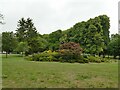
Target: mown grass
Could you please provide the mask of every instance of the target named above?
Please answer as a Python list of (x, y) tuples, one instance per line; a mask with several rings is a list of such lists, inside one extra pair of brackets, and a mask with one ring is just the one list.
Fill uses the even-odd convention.
[(3, 88), (117, 88), (118, 86), (118, 62), (104, 63), (91, 63), (87, 64), (71, 63), (50, 62), (37, 62), (24, 60), (24, 58), (19, 56), (20, 55), (11, 55), (7, 57), (9, 58), (2, 57), (2, 70)]

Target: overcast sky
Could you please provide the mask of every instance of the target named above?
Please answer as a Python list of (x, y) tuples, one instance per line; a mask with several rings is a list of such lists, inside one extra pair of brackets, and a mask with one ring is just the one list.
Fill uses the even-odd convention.
[(22, 17), (27, 18), (29, 17), (33, 19), (34, 24), (40, 34), (46, 34), (50, 33), (59, 29), (65, 30), (68, 29), (74, 25), (75, 23), (83, 21), (87, 21), (88, 19), (93, 18), (97, 16), (105, 14), (110, 17), (110, 22), (111, 26), (110, 30), (110, 34), (113, 34), (118, 33), (118, 1), (120, 0), (0, 0), (0, 14), (1, 12), (4, 16), (5, 25), (0, 25), (1, 32), (6, 31), (15, 31), (17, 27), (17, 23)]

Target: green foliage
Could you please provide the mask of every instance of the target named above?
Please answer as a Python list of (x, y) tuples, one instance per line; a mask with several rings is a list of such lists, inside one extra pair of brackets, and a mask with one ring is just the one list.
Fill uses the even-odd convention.
[(74, 25), (74, 26), (69, 29), (67, 29), (65, 33), (61, 38), (63, 40), (67, 42), (73, 41), (72, 42), (80, 43), (84, 53), (94, 54), (98, 54), (105, 51), (109, 41), (109, 32), (110, 24), (109, 17), (106, 15), (101, 15), (97, 17), (96, 17), (85, 22), (83, 21), (84, 22), (79, 22)]
[(89, 58), (88, 60), (87, 55), (81, 55), (79, 60), (76, 61), (79, 63), (89, 63)]
[(27, 59), (31, 61), (31, 60), (34, 61), (59, 61), (59, 56), (58, 52), (54, 52), (56, 51), (52, 52), (50, 49), (49, 51), (45, 51), (41, 53), (37, 54), (34, 54), (28, 58)]
[[(117, 42), (119, 42), (119, 38), (118, 41), (111, 41), (111, 42), (108, 46), (109, 40), (110, 42), (109, 35), (110, 21), (108, 16), (106, 15), (101, 15), (94, 18), (90, 18), (88, 21), (84, 21), (76, 23), (74, 26), (64, 31), (60, 30), (55, 31), (49, 34), (40, 35), (35, 27), (32, 19), (28, 18), (27, 19), (21, 18), (22, 19), (18, 21), (17, 29), (15, 35), (15, 36), (19, 43), (21, 42), (25, 42), (27, 43), (29, 48), (28, 48), (27, 52), (25, 52), (26, 55), (43, 52), (43, 51), (47, 50), (51, 50), (54, 51), (59, 50), (59, 47), (61, 43), (61, 45), (66, 43), (73, 42), (81, 45), (81, 46), (83, 53), (94, 55), (96, 54), (97, 55), (101, 53), (104, 54), (109, 53), (113, 55), (113, 51), (115, 51), (114, 56), (119, 55), (116, 53), (120, 53), (118, 50), (119, 50), (118, 46), (120, 46)], [(63, 50), (64, 52), (59, 54), (62, 58), (67, 60), (72, 59), (70, 60), (75, 59), (75, 60), (80, 58), (80, 53), (81, 53), (78, 47), (76, 45), (75, 47), (73, 46), (66, 45), (66, 47), (61, 49), (60, 50), (61, 51)], [(117, 50), (111, 50), (113, 49), (112, 45), (114, 45)], [(21, 49), (19, 49), (19, 51), (24, 51)], [(49, 59), (54, 58), (50, 56)], [(18, 45), (18, 47), (21, 46), (23, 45)], [(110, 49), (111, 51), (108, 50)], [(83, 57), (86, 58), (88, 57)], [(112, 44), (113, 42), (114, 44)], [(117, 44), (117, 46), (115, 45)], [(69, 48), (66, 48), (67, 47)]]
[(29, 47), (29, 51), (28, 49), (29, 54), (36, 53), (44, 50), (40, 50), (43, 49), (45, 48), (45, 46), (46, 43), (45, 42), (47, 41), (43, 40), (43, 38), (38, 34), (33, 22), (32, 23), (32, 19), (28, 18), (25, 20), (23, 17), (22, 19), (18, 21), (18, 27), (16, 31), (16, 35), (18, 39), (19, 42), (27, 42)]
[(103, 59), (99, 57), (89, 56), (88, 58), (89, 62), (92, 62), (101, 63), (101, 59)]
[(49, 34), (48, 43), (49, 41), (49, 49), (52, 50), (58, 50), (59, 48), (60, 41), (59, 40), (62, 36), (62, 31), (60, 30), (56, 30), (58, 31), (55, 31)]
[(115, 59), (117, 55), (118, 57), (119, 55), (119, 60), (120, 58), (120, 35), (118, 34), (112, 34), (111, 37), (110, 43), (108, 45), (108, 53), (109, 55), (113, 55)]
[(94, 62), (98, 60), (99, 59), (93, 56), (89, 56), (88, 58), (90, 62)]
[(31, 38), (33, 38), (37, 37), (38, 34), (35, 27), (33, 21), (32, 23), (32, 19), (28, 18), (25, 20), (24, 18), (20, 18), (22, 19), (18, 21), (18, 25), (16, 26), (18, 26), (16, 32), (16, 37), (17, 35), (18, 39), (21, 43), (22, 40), (23, 42), (25, 41), (29, 42), (27, 41), (31, 40)]
[(28, 47), (29, 49), (27, 42), (20, 42), (20, 44), (19, 42), (15, 51), (19, 52), (23, 52), (21, 53), (24, 54), (22, 53), (28, 51)]
[(89, 63), (89, 59), (85, 58), (83, 60), (85, 63)]

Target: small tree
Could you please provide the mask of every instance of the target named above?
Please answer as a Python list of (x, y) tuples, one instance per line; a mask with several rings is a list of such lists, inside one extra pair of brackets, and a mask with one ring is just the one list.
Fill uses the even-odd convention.
[(5, 51), (6, 53), (6, 57), (7, 59), (7, 54), (13, 51), (16, 46), (16, 39), (13, 32), (3, 32), (2, 35), (2, 52)]
[(27, 42), (20, 42), (17, 46), (16, 51), (18, 52), (22, 52), (22, 56), (24, 52), (28, 51), (28, 47), (29, 49)]

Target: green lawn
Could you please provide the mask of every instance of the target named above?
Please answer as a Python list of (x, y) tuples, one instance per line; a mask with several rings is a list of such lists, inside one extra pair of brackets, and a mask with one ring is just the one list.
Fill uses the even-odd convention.
[(46, 88), (44, 87), (51, 88), (65, 88), (63, 87), (72, 88), (79, 88), (77, 87), (84, 88), (117, 88), (118, 86), (118, 64), (117, 62), (105, 63), (98, 63), (100, 64), (94, 63), (85, 64), (73, 63), (69, 63), (51, 62), (41, 62), (27, 61), (23, 59), (24, 58), (19, 56), (13, 55), (7, 57), (7, 60), (3, 55), (2, 60), (2, 70), (3, 88)]

